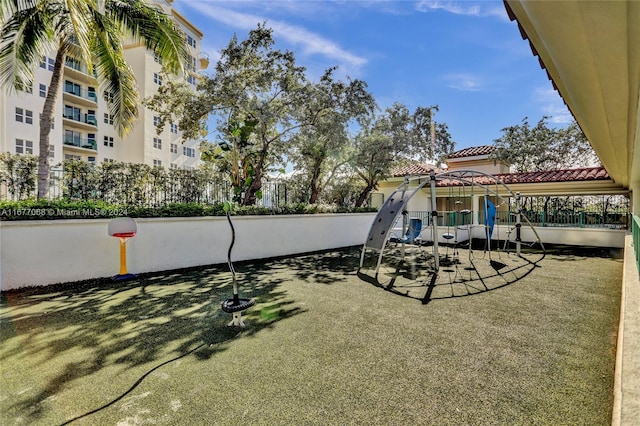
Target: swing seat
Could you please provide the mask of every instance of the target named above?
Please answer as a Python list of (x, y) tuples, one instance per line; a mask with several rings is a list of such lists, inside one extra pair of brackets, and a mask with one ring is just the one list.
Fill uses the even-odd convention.
[(455, 237), (454, 234), (448, 233), (446, 233), (442, 235), (443, 238), (447, 240), (450, 240), (454, 238)]
[(231, 299), (226, 299), (221, 303), (221, 307), (224, 312), (230, 313), (241, 312), (256, 304), (254, 299), (249, 299), (241, 298), (235, 299)]
[(422, 220), (418, 218), (410, 218), (409, 225), (405, 233), (402, 237), (398, 237), (394, 234), (391, 238), (391, 241), (396, 243), (411, 244), (416, 244), (421, 245), (422, 239), (421, 241), (420, 235), (422, 231)]

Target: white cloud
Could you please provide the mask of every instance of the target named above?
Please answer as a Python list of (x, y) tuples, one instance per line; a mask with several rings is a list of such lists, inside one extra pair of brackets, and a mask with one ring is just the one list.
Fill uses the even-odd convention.
[(574, 119), (558, 92), (550, 87), (539, 87), (534, 90), (532, 97), (535, 103), (539, 104), (543, 114), (550, 117), (549, 122), (554, 124), (563, 125), (569, 124)]
[(454, 89), (462, 91), (479, 91), (484, 88), (484, 84), (482, 80), (479, 76), (469, 73), (454, 73), (443, 76), (443, 79), (447, 82), (447, 86)]
[(460, 15), (482, 17), (497, 17), (502, 19), (509, 20), (505, 9), (501, 2), (496, 2), (456, 1), (422, 0), (416, 4), (416, 10), (423, 12), (427, 12), (439, 10), (454, 14)]
[(279, 21), (270, 20), (261, 16), (239, 12), (217, 6), (209, 2), (190, 1), (181, 3), (194, 9), (211, 19), (234, 28), (249, 30), (256, 28), (259, 23), (267, 22), (267, 26), (273, 29), (276, 39), (282, 39), (292, 44), (302, 46), (302, 52), (307, 55), (319, 54), (338, 61), (349, 68), (358, 68), (367, 63), (367, 59), (348, 52), (332, 41), (298, 26)]

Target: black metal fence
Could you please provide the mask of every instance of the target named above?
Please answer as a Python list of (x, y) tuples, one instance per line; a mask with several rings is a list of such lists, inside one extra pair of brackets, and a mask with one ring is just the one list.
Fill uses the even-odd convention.
[[(139, 207), (156, 207), (172, 203), (187, 203), (210, 204), (232, 200), (234, 195), (233, 187), (228, 181), (216, 174), (202, 170), (165, 169), (138, 164), (127, 164), (111, 165), (107, 163), (98, 167), (86, 166), (51, 169), (50, 176), (49, 199), (59, 199), (97, 201)], [(262, 186), (262, 197), (257, 201), (257, 205), (265, 207), (279, 207), (289, 204), (287, 186), (281, 182), (263, 181)], [(35, 178), (31, 185), (19, 185), (17, 181), (0, 180), (0, 200), (14, 200), (36, 198)]]
[[(521, 213), (535, 226), (550, 227), (601, 228), (612, 229), (629, 229), (631, 221), (630, 201), (628, 196), (616, 194), (601, 195), (554, 197), (548, 196), (522, 197)], [(438, 226), (449, 226), (466, 225), (473, 222), (471, 214), (460, 211), (438, 211)], [(513, 225), (515, 221), (515, 199), (509, 199), (502, 203), (497, 203), (496, 224)], [(431, 211), (408, 211), (409, 216), (421, 218), (426, 226), (431, 224)], [(482, 207), (480, 210), (472, 212), (477, 218), (477, 223), (484, 223), (484, 213)]]

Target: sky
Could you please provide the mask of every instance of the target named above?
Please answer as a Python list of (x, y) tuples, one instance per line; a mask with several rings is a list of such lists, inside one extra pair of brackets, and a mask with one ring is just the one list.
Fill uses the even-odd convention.
[(328, 67), (338, 66), (338, 77), (364, 80), (382, 110), (398, 101), (413, 110), (419, 106), (440, 106), (434, 119), (447, 124), (457, 150), (473, 146), (488, 145), (503, 135), (502, 128), (520, 124), (526, 116), (532, 126), (544, 116), (549, 116), (549, 126), (565, 127), (571, 122), (571, 115), (531, 51), (528, 41), (522, 39), (516, 23), (508, 19), (502, 0), (463, 1), (355, 0), (325, 0), (321, 1), (281, 0), (224, 1), (220, 0), (175, 0), (172, 6), (204, 33), (202, 49), (211, 58), (208, 73), (212, 73), (222, 50), (235, 33), (240, 41), (246, 39), (250, 30), (265, 22), (273, 31), (276, 49), (294, 51), (298, 65), (306, 66), (308, 77), (316, 81)]

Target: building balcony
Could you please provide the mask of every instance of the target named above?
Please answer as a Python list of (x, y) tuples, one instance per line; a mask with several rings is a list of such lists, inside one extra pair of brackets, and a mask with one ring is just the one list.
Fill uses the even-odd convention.
[(67, 102), (71, 102), (88, 107), (94, 108), (97, 107), (98, 100), (96, 91), (91, 91), (84, 89), (69, 89), (65, 88), (63, 94), (63, 99)]
[(97, 131), (97, 120), (95, 115), (85, 114), (77, 114), (71, 115), (63, 114), (63, 121), (65, 125), (68, 125), (73, 127), (91, 131)]
[(65, 62), (65, 66), (64, 73), (69, 76), (77, 80), (88, 82), (95, 82), (97, 78), (95, 71), (92, 73), (89, 72), (87, 65), (73, 58), (67, 58)]
[(63, 140), (63, 144), (67, 147), (71, 147), (82, 148), (97, 151), (97, 143), (95, 139), (91, 139), (76, 137), (65, 136)]

